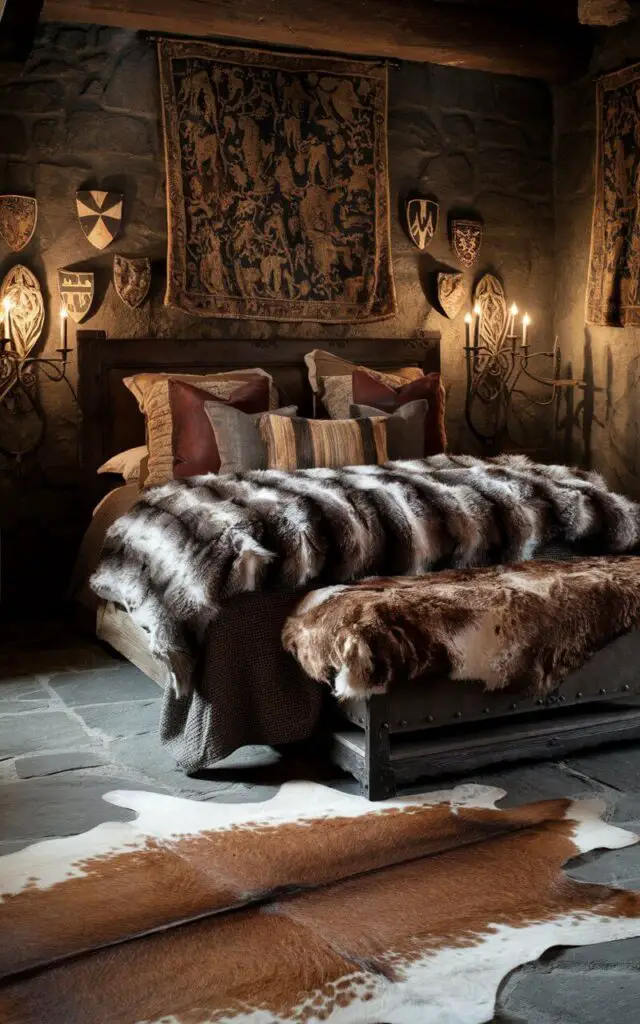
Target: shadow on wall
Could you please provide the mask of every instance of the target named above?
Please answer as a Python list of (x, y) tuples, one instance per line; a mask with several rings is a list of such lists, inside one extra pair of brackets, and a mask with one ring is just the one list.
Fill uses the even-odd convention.
[(566, 363), (566, 379), (578, 379), (581, 383), (575, 387), (565, 387), (561, 396), (556, 424), (556, 428), (562, 440), (562, 458), (566, 463), (579, 465), (586, 469), (593, 468), (593, 445), (594, 427), (606, 432), (611, 424), (613, 407), (613, 358), (611, 348), (607, 346), (606, 357), (605, 380), (598, 382), (594, 367), (593, 340), (590, 328), (585, 326), (582, 362), (582, 368), (574, 378), (575, 369), (572, 362)]

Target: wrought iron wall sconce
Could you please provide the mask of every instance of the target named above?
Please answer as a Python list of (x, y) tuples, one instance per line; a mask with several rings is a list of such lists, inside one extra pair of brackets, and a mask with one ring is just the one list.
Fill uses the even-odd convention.
[(16, 427), (11, 433), (20, 436), (20, 422), (29, 418), (37, 424), (35, 432), (15, 444), (7, 445), (0, 435), (0, 454), (18, 461), (39, 448), (46, 434), (46, 422), (38, 392), (38, 370), (51, 382), (64, 382), (77, 403), (77, 393), (67, 375), (68, 360), (71, 349), (68, 344), (67, 331), (68, 314), (65, 306), (60, 309), (60, 346), (56, 350), (57, 355), (50, 357), (33, 356), (12, 328), (12, 319), (15, 309), (14, 301), (6, 296), (1, 303), (2, 325), (0, 341), (0, 406), (9, 413), (9, 425)]
[[(498, 449), (507, 441), (522, 447), (511, 431), (515, 397), (528, 407), (556, 407), (556, 415), (562, 392), (569, 388), (585, 387), (585, 381), (560, 378), (561, 358), (556, 338), (552, 350), (532, 352), (530, 344), (530, 318), (526, 313), (518, 323), (518, 307), (513, 303), (508, 313), (501, 283), (491, 275), (485, 275), (476, 287), (474, 313), (465, 315), (465, 338), (466, 386), (465, 417), (468, 427), (476, 439), (487, 448)], [(523, 387), (529, 381), (545, 391), (544, 397), (536, 397)], [(550, 365), (547, 374), (542, 368), (546, 360)]]

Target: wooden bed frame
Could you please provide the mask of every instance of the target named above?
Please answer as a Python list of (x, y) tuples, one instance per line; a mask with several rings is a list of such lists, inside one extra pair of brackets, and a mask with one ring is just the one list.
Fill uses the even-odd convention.
[[(390, 695), (343, 703), (336, 711), (331, 741), (333, 760), (359, 780), (364, 794), (373, 801), (394, 795), (396, 786), (434, 775), (452, 774), (519, 759), (552, 757), (615, 740), (640, 738), (640, 630), (615, 640), (570, 677), (545, 702), (503, 692), (489, 696), (480, 684), (452, 682), (447, 678), (421, 686), (419, 682), (408, 683)], [(330, 349), (348, 360), (386, 370), (413, 364), (427, 372), (439, 369), (439, 335), (430, 332), (417, 339), (323, 339), (241, 340), (107, 339), (102, 332), (79, 331), (78, 335), (79, 395), (82, 417), (82, 453), (88, 499), (93, 503), (118, 481), (96, 475), (96, 468), (116, 452), (144, 443), (144, 422), (133, 397), (122, 384), (122, 378), (138, 372), (211, 372), (258, 366), (271, 372), (286, 404), (297, 404), (302, 413), (312, 413), (313, 400), (303, 356), (313, 348)], [(165, 672), (148, 651), (143, 635), (123, 611), (104, 604), (99, 610), (98, 635), (162, 685)]]

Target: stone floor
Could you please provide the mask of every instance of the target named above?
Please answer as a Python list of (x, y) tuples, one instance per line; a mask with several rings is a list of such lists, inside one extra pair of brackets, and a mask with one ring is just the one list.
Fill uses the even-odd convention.
[[(12, 627), (0, 635), (0, 856), (38, 840), (86, 831), (104, 820), (133, 817), (132, 812), (101, 801), (102, 794), (115, 788), (154, 789), (195, 799), (231, 802), (268, 799), (286, 778), (304, 777), (351, 789), (352, 781), (338, 778), (326, 765), (281, 756), (268, 748), (245, 748), (201, 778), (188, 778), (179, 772), (156, 738), (161, 690), (132, 666), (116, 658), (91, 639), (78, 634), (65, 624), (52, 623), (27, 629)], [(550, 950), (541, 960), (517, 970), (505, 980), (499, 994), (495, 1024), (635, 1024), (640, 1021), (640, 939), (597, 946)], [(502, 787), (509, 793), (504, 803), (517, 804), (546, 797), (604, 795), (612, 821), (640, 833), (640, 745), (627, 745), (579, 756), (563, 762), (529, 765), (478, 774), (472, 779)], [(607, 853), (593, 854), (574, 862), (568, 872), (578, 879), (640, 889), (640, 846)]]

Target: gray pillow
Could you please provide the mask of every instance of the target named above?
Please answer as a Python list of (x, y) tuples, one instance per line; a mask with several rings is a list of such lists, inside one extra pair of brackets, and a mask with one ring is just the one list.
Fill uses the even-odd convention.
[[(220, 474), (267, 469), (267, 449), (262, 439), (259, 426), (261, 417), (267, 414), (261, 413), (250, 415), (223, 403), (214, 401), (205, 403), (204, 407), (215, 435), (220, 458)], [(272, 415), (279, 415), (293, 417), (297, 416), (297, 406), (290, 406), (270, 411)]]
[(355, 404), (350, 405), (350, 416), (357, 419), (383, 416), (387, 418), (387, 441), (389, 460), (400, 460), (421, 459), (425, 457), (425, 421), (428, 409), (428, 401), (423, 399), (407, 403), (391, 414), (370, 406)]

